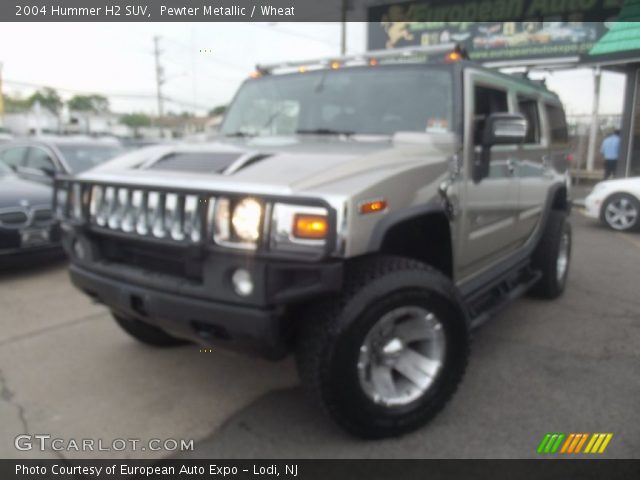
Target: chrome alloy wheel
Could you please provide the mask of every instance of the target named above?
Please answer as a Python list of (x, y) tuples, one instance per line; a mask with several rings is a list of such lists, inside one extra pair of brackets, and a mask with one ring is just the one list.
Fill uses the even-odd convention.
[(361, 387), (367, 396), (375, 403), (386, 406), (401, 406), (406, 405), (420, 398), (432, 385), (442, 368), (444, 362), (446, 345), (444, 328), (437, 317), (425, 308), (416, 306), (407, 306), (393, 309), (380, 318), (367, 334), (361, 347), (357, 368)]
[(635, 223), (639, 213), (637, 208), (628, 198), (620, 197), (608, 203), (605, 209), (604, 215), (607, 224), (616, 230), (626, 230), (632, 227)]
[(570, 247), (570, 237), (569, 233), (565, 231), (562, 235), (560, 242), (556, 265), (556, 270), (557, 280), (560, 285), (563, 282), (568, 268), (569, 263)]

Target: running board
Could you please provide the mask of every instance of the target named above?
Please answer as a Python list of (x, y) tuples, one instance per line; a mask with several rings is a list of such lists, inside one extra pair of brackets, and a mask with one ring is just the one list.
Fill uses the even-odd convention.
[(503, 280), (489, 289), (475, 294), (466, 300), (467, 306), (471, 320), (470, 324), (472, 329), (478, 328), (514, 300), (521, 296), (542, 277), (541, 271), (534, 271), (528, 266), (526, 266), (503, 279)]

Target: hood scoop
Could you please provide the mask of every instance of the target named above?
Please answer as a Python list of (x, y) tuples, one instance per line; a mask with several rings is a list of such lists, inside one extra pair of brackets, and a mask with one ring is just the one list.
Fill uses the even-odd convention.
[(217, 153), (207, 152), (175, 152), (164, 156), (153, 163), (144, 167), (150, 170), (163, 170), (202, 173), (222, 173), (237, 160), (245, 155), (241, 152), (221, 152)]
[(252, 152), (192, 152), (174, 152), (167, 155), (154, 162), (143, 167), (150, 170), (161, 170), (200, 173), (216, 173), (226, 175), (231, 175), (255, 163), (271, 156), (271, 154)]

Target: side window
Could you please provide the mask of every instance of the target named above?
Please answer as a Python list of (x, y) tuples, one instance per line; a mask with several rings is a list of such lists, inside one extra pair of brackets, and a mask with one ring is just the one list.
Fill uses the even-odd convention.
[(506, 90), (502, 90), (478, 85), (474, 89), (474, 140), (475, 144), (481, 143), (482, 134), (486, 119), (491, 113), (508, 112), (508, 107), (507, 94)]
[(30, 147), (26, 163), (27, 167), (39, 170), (55, 170), (55, 165), (51, 157), (48, 152), (41, 148), (34, 147)]
[(523, 114), (527, 121), (527, 131), (524, 144), (536, 144), (540, 143), (540, 118), (538, 108), (538, 104), (536, 99), (519, 96), (517, 97), (518, 111)]
[(545, 106), (547, 114), (548, 122), (550, 126), (551, 140), (552, 144), (556, 144), (560, 143), (563, 144), (568, 142), (568, 135), (566, 119), (563, 109), (558, 106), (547, 104)]
[(27, 147), (12, 147), (0, 152), (0, 159), (7, 165), (13, 168), (22, 165), (25, 155)]

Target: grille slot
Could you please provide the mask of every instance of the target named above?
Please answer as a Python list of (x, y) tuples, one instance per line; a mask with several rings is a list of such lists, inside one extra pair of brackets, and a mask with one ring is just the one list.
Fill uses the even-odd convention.
[(12, 228), (16, 228), (24, 226), (28, 224), (29, 219), (27, 213), (24, 211), (8, 211), (0, 213), (0, 225)]
[(38, 209), (33, 211), (33, 224), (37, 226), (45, 226), (51, 224), (54, 220), (54, 213), (52, 209), (47, 208), (45, 209)]
[(202, 221), (208, 206), (214, 200), (207, 196), (183, 193), (170, 193), (136, 188), (94, 185), (90, 188), (89, 219), (91, 224), (114, 231), (127, 233), (135, 237), (152, 237), (184, 244), (199, 244), (203, 240), (206, 223)]

